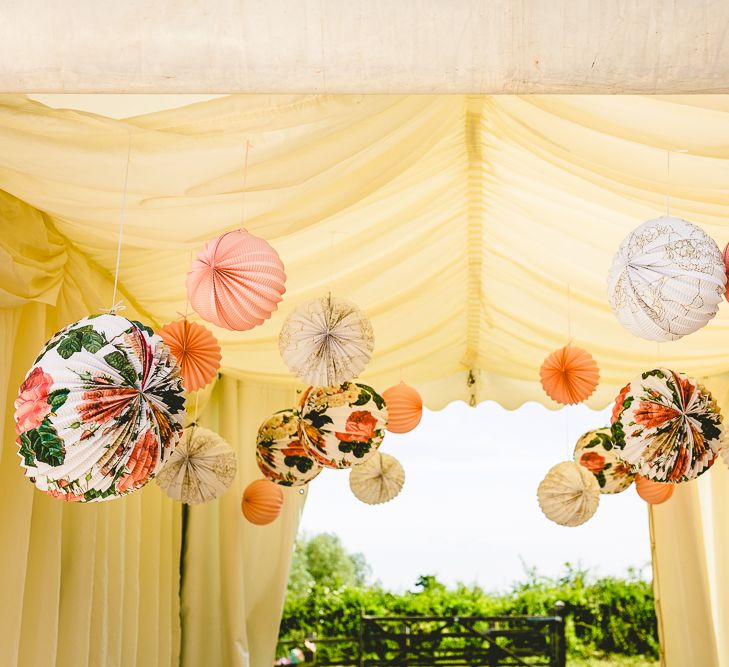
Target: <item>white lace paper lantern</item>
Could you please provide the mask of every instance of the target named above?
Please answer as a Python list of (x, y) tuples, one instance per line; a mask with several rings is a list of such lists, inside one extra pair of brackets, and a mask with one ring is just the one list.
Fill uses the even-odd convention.
[(611, 306), (621, 324), (634, 335), (653, 341), (669, 341), (678, 339), (703, 327), (714, 317), (725, 292), (726, 272), (721, 252), (715, 242), (699, 227), (682, 219), (664, 216), (641, 224), (623, 240), (614, 259), (608, 278), (608, 297)]

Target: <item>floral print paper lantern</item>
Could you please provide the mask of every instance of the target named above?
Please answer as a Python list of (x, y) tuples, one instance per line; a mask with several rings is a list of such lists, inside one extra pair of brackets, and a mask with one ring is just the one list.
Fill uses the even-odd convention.
[(406, 433), (416, 428), (422, 419), (423, 403), (420, 394), (412, 387), (401, 381), (398, 385), (391, 387), (382, 393), (388, 408), (388, 419), (387, 430), (393, 433)]
[(583, 524), (593, 516), (597, 509), (600, 497), (600, 490), (599, 485), (594, 475), (584, 467), (572, 461), (566, 461), (552, 467), (540, 484), (537, 493), (540, 506), (546, 517), (556, 523), (564, 526), (573, 527)]
[(205, 326), (184, 319), (167, 324), (159, 329), (158, 333), (180, 365), (185, 389), (189, 392), (202, 389), (214, 379), (220, 366), (221, 358), (220, 346), (212, 333)]
[(619, 322), (629, 331), (639, 337), (654, 341), (669, 341), (678, 339), (703, 327), (715, 316), (725, 291), (727, 276), (722, 254), (714, 241), (700, 227), (679, 218), (665, 216), (640, 224), (623, 240), (614, 259), (608, 278), (608, 296), (610, 304)]
[(274, 248), (267, 242), (242, 229), (223, 234), (207, 243), (193, 262), (186, 281), (188, 297), (194, 310), (205, 320), (230, 330), (245, 331), (263, 323), (276, 309), (284, 294), (286, 277), (283, 264)]
[(21, 464), (39, 489), (54, 497), (69, 501), (100, 501), (132, 492), (154, 477), (173, 451), (180, 435), (184, 416), (184, 398), (179, 366), (167, 347), (148, 327), (116, 315), (98, 315), (85, 318), (61, 330), (47, 343), (22, 383), (15, 405), (15, 418)]
[(617, 415), (612, 426), (612, 434), (620, 457), (631, 465), (635, 471), (654, 481), (666, 483), (684, 482), (695, 478), (707, 470), (714, 462), (721, 446), (723, 434), (722, 416), (715, 400), (705, 387), (683, 374), (664, 368), (658, 368), (644, 373), (630, 383), (629, 387), (621, 393), (616, 402)]
[(303, 304), (290, 314), (282, 327), (279, 338), (279, 349), (283, 360), (292, 372), (308, 384), (320, 386), (334, 386), (353, 379), (361, 373), (370, 359), (374, 346), (374, 336), (371, 324), (364, 312), (351, 302), (329, 295)]
[(309, 455), (321, 465), (330, 468), (344, 468), (361, 463), (374, 454), (384, 438), (387, 421), (387, 408), (384, 400), (375, 390), (365, 385), (348, 382), (336, 387), (309, 387), (302, 396), (300, 407), (300, 430), (301, 442)]
[(618, 456), (612, 437), (611, 429), (607, 427), (589, 431), (581, 436), (576, 444), (574, 452), (574, 460), (592, 473), (598, 482), (601, 494), (612, 494), (619, 493), (627, 489), (633, 483), (634, 475), (629, 465)]
[(648, 479), (638, 474), (635, 482), (637, 494), (646, 502), (653, 505), (661, 504), (667, 501), (672, 497), (675, 488), (675, 484), (656, 482)]
[(374, 505), (388, 502), (396, 497), (402, 489), (405, 479), (405, 473), (403, 467), (395, 457), (378, 451), (364, 462), (353, 467), (350, 473), (349, 482), (352, 493), (361, 501), (367, 504)]
[(256, 457), (259, 469), (269, 480), (284, 486), (303, 486), (316, 477), (323, 469), (307, 452), (301, 443), (299, 432), (300, 417), (295, 410), (284, 410), (276, 413), (262, 424), (257, 435)]
[(278, 518), (282, 510), (284, 497), (281, 487), (268, 480), (257, 480), (248, 485), (243, 494), (241, 505), (243, 515), (250, 523), (261, 526), (269, 524)]
[(221, 496), (230, 486), (235, 478), (237, 467), (236, 454), (227, 442), (216, 433), (208, 429), (194, 425), (186, 428), (186, 433), (181, 439), (168, 461), (158, 473), (156, 481), (170, 498), (191, 505), (209, 502)]
[(595, 390), (599, 382), (599, 369), (593, 357), (586, 351), (581, 348), (569, 344), (547, 356), (540, 369), (540, 377), (543, 388), (549, 397), (561, 404), (575, 404), (585, 401)]

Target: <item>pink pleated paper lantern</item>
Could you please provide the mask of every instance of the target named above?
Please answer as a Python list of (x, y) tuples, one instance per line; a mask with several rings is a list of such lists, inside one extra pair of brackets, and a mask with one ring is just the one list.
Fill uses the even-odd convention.
[(286, 277), (283, 264), (274, 248), (266, 241), (243, 230), (238, 230), (223, 234), (207, 243), (193, 262), (186, 281), (188, 297), (193, 308), (203, 319), (230, 330), (245, 331), (263, 323), (277, 307), (285, 291)]

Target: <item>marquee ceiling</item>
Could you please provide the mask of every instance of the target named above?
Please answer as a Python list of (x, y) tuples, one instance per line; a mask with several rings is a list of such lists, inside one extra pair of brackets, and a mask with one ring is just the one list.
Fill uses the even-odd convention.
[[(277, 354), (277, 335), (284, 317), (299, 303), (330, 290), (363, 306), (373, 320), (377, 349), (365, 377), (381, 389), (402, 377), (420, 387), (432, 408), (471, 394), (465, 378), (473, 370), (478, 400), (494, 399), (511, 408), (531, 398), (550, 404), (538, 383), (538, 368), (546, 355), (572, 338), (597, 358), (604, 382), (591, 404), (604, 406), (628, 378), (659, 362), (701, 376), (729, 371), (729, 304), (707, 328), (680, 341), (658, 345), (634, 338), (620, 327), (609, 309), (605, 292), (606, 273), (619, 241), (639, 222), (665, 213), (668, 188), (672, 213), (700, 224), (722, 247), (729, 239), (729, 97), (461, 96), (229, 96), (122, 120), (71, 109), (53, 109), (22, 96), (0, 96), (0, 189), (38, 209), (68, 242), (110, 273), (114, 268), (127, 150), (131, 148), (120, 276), (123, 292), (157, 325), (186, 310), (184, 280), (190, 257), (207, 239), (241, 224), (274, 244), (288, 269), (287, 293), (279, 311), (264, 325), (244, 334), (218, 330), (227, 372), (276, 384), (294, 382)], [(666, 148), (687, 150), (673, 155), (669, 184), (666, 173)]]

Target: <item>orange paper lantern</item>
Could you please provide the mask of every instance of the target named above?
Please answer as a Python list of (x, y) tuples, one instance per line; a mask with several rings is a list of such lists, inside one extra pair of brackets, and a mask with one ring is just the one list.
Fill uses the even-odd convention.
[(165, 325), (159, 329), (158, 333), (166, 344), (180, 365), (184, 386), (187, 391), (196, 391), (203, 388), (213, 380), (220, 366), (221, 358), (221, 352), (220, 347), (216, 339), (210, 331), (202, 325), (183, 319)]
[(575, 404), (584, 401), (593, 393), (599, 382), (599, 369), (593, 357), (583, 349), (569, 344), (564, 347), (550, 354), (545, 360), (540, 369), (540, 375), (542, 386), (549, 397), (561, 404)]
[(243, 494), (241, 506), (244, 517), (251, 523), (257, 525), (267, 525), (274, 521), (281, 512), (283, 504), (283, 493), (280, 486), (268, 480), (261, 479), (255, 481), (248, 485)]
[(283, 265), (275, 249), (264, 240), (250, 234), (243, 229), (226, 233), (208, 242), (193, 262), (186, 281), (188, 297), (193, 308), (203, 319), (230, 330), (244, 331), (263, 323), (277, 307), (285, 290), (286, 277)]
[(420, 422), (422, 415), (423, 401), (417, 390), (401, 381), (400, 383), (384, 391), (382, 395), (388, 408), (388, 415), (387, 430), (393, 433), (406, 433), (414, 429)]
[(675, 484), (655, 482), (640, 475), (636, 475), (635, 484), (637, 493), (643, 500), (650, 504), (655, 505), (665, 502), (671, 498), (674, 492)]

